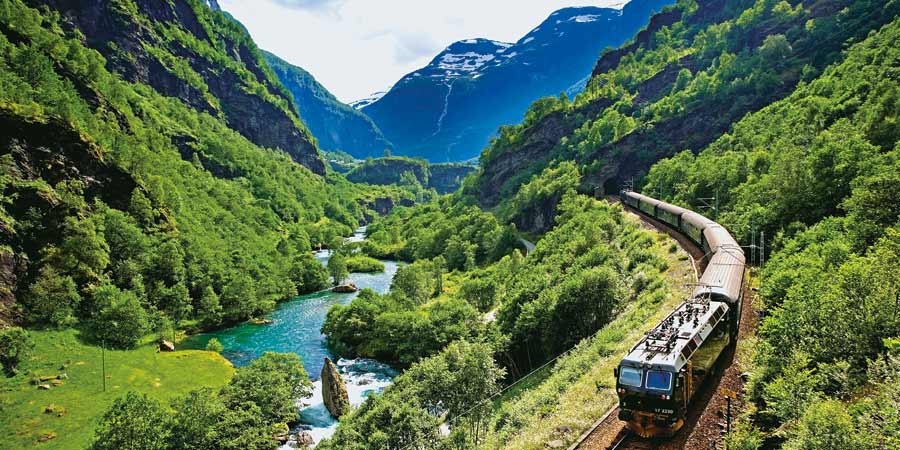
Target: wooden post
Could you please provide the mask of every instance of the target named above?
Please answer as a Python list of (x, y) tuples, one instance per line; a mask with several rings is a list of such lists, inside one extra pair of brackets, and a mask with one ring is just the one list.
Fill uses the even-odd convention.
[(101, 344), (102, 369), (103, 388), (103, 392), (105, 393), (107, 389), (106, 384), (106, 375), (105, 352), (105, 341), (102, 341)]

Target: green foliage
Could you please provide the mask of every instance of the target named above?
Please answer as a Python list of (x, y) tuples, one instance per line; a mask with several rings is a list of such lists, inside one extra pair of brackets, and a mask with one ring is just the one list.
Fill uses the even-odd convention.
[(444, 197), (437, 201), (408, 208), (397, 208), (388, 216), (372, 223), (367, 230), (367, 241), (363, 247), (363, 252), (376, 257), (394, 257), (409, 261), (431, 259), (441, 255), (444, 259), (448, 270), (469, 270), (477, 266), (493, 262), (510, 253), (517, 244), (513, 226), (503, 226), (495, 216), (474, 206), (467, 205), (456, 197)]
[(464, 439), (477, 444), (483, 440), (486, 434), (485, 419), (491, 403), (484, 401), (498, 390), (503, 371), (494, 365), (491, 348), (487, 345), (458, 341), (449, 345), (440, 353), (416, 363), (395, 380), (395, 384), (387, 388), (383, 394), (374, 396), (344, 419), (333, 437), (322, 442), (318, 448), (333, 449), (401, 448), (414, 440), (421, 448), (438, 448), (442, 440), (438, 431), (439, 417), (445, 414), (451, 420), (448, 424), (456, 433), (453, 438), (459, 439), (459, 433), (465, 433)]
[(41, 269), (40, 274), (30, 288), (22, 303), (27, 310), (29, 321), (60, 326), (70, 325), (76, 320), (75, 315), (81, 302), (81, 298), (74, 280), (68, 276), (60, 276), (52, 266), (46, 266)]
[(166, 450), (170, 429), (170, 416), (163, 408), (158, 401), (130, 391), (123, 397), (115, 401), (112, 406), (102, 418), (97, 428), (95, 440), (91, 446), (90, 450)]
[(267, 352), (247, 366), (239, 370), (232, 379), (230, 384), (222, 390), (226, 405), (233, 409), (241, 409), (246, 402), (251, 402), (260, 408), (259, 415), (262, 420), (268, 423), (293, 423), (297, 417), (296, 399), (307, 398), (311, 393), (312, 386), (297, 354), (289, 353), (280, 354)]
[(336, 286), (342, 284), (349, 274), (347, 256), (344, 252), (335, 250), (327, 262), (327, 268), (332, 280), (333, 285)]
[(473, 338), (481, 334), (484, 327), (479, 312), (465, 300), (444, 296), (431, 300), (435, 291), (432, 271), (417, 263), (401, 268), (395, 276), (391, 294), (382, 296), (370, 290), (364, 290), (347, 306), (335, 305), (329, 311), (322, 329), (332, 346), (365, 357), (371, 357), (408, 365), (422, 358), (437, 353), (453, 340)]
[[(323, 268), (307, 251), (340, 236), (349, 235), (379, 197), (393, 203), (412, 196), (394, 187), (360, 187), (338, 176), (318, 177), (294, 162), (283, 152), (261, 148), (230, 128), (224, 117), (198, 112), (177, 99), (162, 96), (144, 84), (126, 82), (107, 68), (107, 59), (85, 47), (79, 31), (64, 32), (58, 15), (32, 9), (19, 0), (3, 0), (0, 4), (0, 24), (4, 30), (15, 30), (15, 40), (0, 32), (0, 114), (21, 126), (24, 152), (30, 153), (29, 133), (59, 135), (62, 162), (72, 169), (62, 172), (50, 168), (33, 179), (22, 179), (22, 162), (13, 155), (3, 155), (4, 215), (15, 214), (1, 220), (10, 226), (13, 250), (32, 261), (34, 270), (20, 280), (25, 316), (35, 323), (62, 327), (80, 321), (102, 325), (101, 308), (121, 316), (126, 309), (150, 322), (161, 311), (176, 321), (176, 325), (199, 323), (206, 327), (243, 319), (271, 310), (278, 301), (324, 288)], [(123, 21), (133, 21), (166, 44), (149, 51), (167, 67), (203, 90), (184, 62), (169, 53), (169, 44), (186, 47), (213, 66), (238, 74), (238, 85), (288, 112), (294, 107), (265, 64), (258, 64), (263, 73), (251, 74), (252, 59), (260, 60), (255, 45), (240, 27), (196, 2), (190, 3), (205, 30), (220, 39), (201, 40), (172, 22), (156, 22), (144, 17), (134, 3), (126, 1), (111, 6)], [(136, 298), (146, 314), (134, 308), (95, 303), (95, 290), (107, 283)], [(233, 58), (226, 41), (239, 44), (244, 64)]]
[(224, 346), (215, 337), (209, 340), (206, 346), (206, 350), (211, 352), (220, 353), (224, 350)]
[(224, 405), (211, 388), (203, 388), (191, 392), (172, 401), (172, 408), (175, 413), (171, 420), (169, 446), (174, 449), (193, 450), (203, 450), (216, 447), (218, 434), (222, 429), (220, 419), (226, 412)]
[(95, 289), (92, 300), (98, 311), (91, 326), (93, 336), (96, 342), (120, 348), (134, 348), (142, 337), (150, 331), (150, 326), (146, 312), (135, 294), (127, 290), (121, 290), (113, 285), (105, 284)]
[(14, 376), (17, 372), (21, 362), (28, 359), (34, 349), (34, 345), (30, 338), (29, 333), (20, 327), (9, 327), (4, 329), (0, 330), (0, 364), (7, 376)]
[(279, 445), (273, 438), (277, 430), (288, 430), (285, 424), (297, 420), (296, 399), (308, 397), (311, 392), (311, 384), (298, 356), (294, 354), (266, 353), (248, 366), (239, 369), (229, 384), (219, 392), (206, 388), (193, 391), (172, 401), (173, 414), (166, 411), (158, 401), (131, 392), (114, 403), (104, 416), (97, 430), (92, 450), (109, 449), (136, 449), (178, 450), (218, 448), (232, 450), (274, 450)]
[(841, 402), (830, 400), (813, 403), (809, 408), (805, 409), (792, 436), (784, 446), (785, 450), (853, 450), (869, 448), (857, 435), (853, 419)]
[(546, 215), (546, 211), (553, 208), (565, 194), (576, 191), (582, 177), (576, 165), (570, 162), (562, 162), (558, 166), (548, 168), (534, 176), (517, 191), (508, 202), (504, 202), (500, 208), (502, 216), (514, 221), (537, 215)]
[(345, 263), (350, 273), (368, 273), (383, 272), (385, 268), (384, 264), (380, 261), (374, 258), (368, 257), (364, 255), (352, 255), (347, 257)]
[(608, 204), (595, 202), (570, 192), (559, 205), (558, 225), (538, 242), (534, 251), (528, 255), (522, 267), (502, 283), (498, 321), (500, 329), (511, 336), (512, 350), (528, 367), (551, 358), (599, 329), (611, 319), (621, 300), (626, 297), (627, 275), (643, 272), (654, 273), (659, 260), (645, 250), (652, 242), (638, 240), (642, 235), (632, 223), (623, 220), (621, 210)]

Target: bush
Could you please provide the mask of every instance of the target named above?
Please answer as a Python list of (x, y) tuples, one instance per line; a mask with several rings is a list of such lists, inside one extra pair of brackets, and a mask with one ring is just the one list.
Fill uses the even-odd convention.
[(47, 324), (55, 326), (67, 326), (76, 322), (75, 313), (81, 302), (81, 298), (75, 281), (69, 276), (61, 276), (51, 265), (45, 265), (41, 270), (37, 279), (30, 287), (27, 294), (23, 300), (28, 320), (35, 323)]
[(171, 419), (169, 415), (156, 400), (152, 400), (145, 395), (129, 392), (124, 397), (117, 399), (109, 410), (104, 414), (96, 431), (96, 438), (89, 450), (168, 450), (167, 442), (171, 427)]
[(834, 400), (826, 400), (813, 404), (804, 412), (790, 438), (784, 445), (784, 450), (860, 450), (868, 448), (858, 437), (853, 419), (848, 412), (844, 404)]
[(361, 255), (355, 255), (347, 258), (346, 261), (346, 265), (349, 272), (354, 273), (368, 273), (383, 272), (385, 268), (384, 264), (375, 258)]
[(215, 338), (211, 338), (208, 342), (206, 346), (206, 350), (209, 351), (217, 353), (221, 353), (224, 349), (224, 346)]
[(29, 356), (34, 346), (27, 331), (19, 327), (10, 327), (0, 331), (0, 363), (8, 376), (12, 376), (17, 373), (19, 364)]

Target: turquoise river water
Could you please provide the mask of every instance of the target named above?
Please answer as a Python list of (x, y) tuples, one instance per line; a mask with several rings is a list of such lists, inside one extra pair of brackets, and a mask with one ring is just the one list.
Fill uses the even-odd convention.
[[(266, 316), (274, 322), (268, 325), (256, 325), (245, 323), (229, 328), (190, 337), (180, 345), (185, 348), (204, 348), (210, 339), (217, 338), (224, 347), (223, 355), (238, 367), (248, 364), (265, 352), (291, 352), (299, 355), (314, 384), (313, 397), (301, 400), (300, 425), (297, 431), (305, 431), (311, 434), (316, 442), (332, 434), (337, 424), (324, 407), (319, 379), (325, 357), (336, 358), (325, 345), (325, 337), (320, 331), (328, 310), (333, 304), (348, 304), (357, 294), (341, 294), (325, 291), (297, 297), (290, 301), (280, 304), (277, 310)], [(397, 373), (387, 365), (372, 360), (362, 359), (347, 360), (341, 358), (335, 362), (346, 384), (351, 403), (358, 407), (370, 393), (379, 392), (389, 385)], [(382, 273), (364, 274), (350, 274), (350, 280), (360, 288), (369, 288), (384, 294), (389, 289), (392, 277), (397, 271), (398, 263), (393, 261), (383, 261), (386, 270)], [(329, 251), (321, 251), (315, 255), (322, 264), (328, 263)], [(364, 238), (364, 229), (360, 228), (348, 241), (358, 241)]]

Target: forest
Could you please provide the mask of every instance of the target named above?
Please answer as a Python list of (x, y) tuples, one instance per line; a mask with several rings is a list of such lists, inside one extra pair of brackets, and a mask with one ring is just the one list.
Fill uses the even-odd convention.
[[(398, 256), (414, 261), (397, 272), (388, 295), (364, 292), (349, 305), (331, 307), (323, 331), (342, 352), (392, 361), (409, 368), (383, 394), (372, 398), (342, 421), (335, 436), (319, 446), (328, 449), (400, 448), (415, 441), (426, 448), (470, 448), (481, 446), (509, 419), (499, 419), (488, 400), (502, 389), (595, 333), (636, 303), (651, 307), (668, 298), (669, 286), (662, 275), (669, 267), (668, 255), (676, 250), (643, 230), (617, 206), (577, 194), (571, 184), (562, 198), (556, 227), (541, 238), (534, 250), (523, 257), (511, 228), (499, 226), (493, 216), (462, 204), (458, 194), (441, 200), (455, 203), (448, 211), (431, 204), (399, 209), (370, 228), (368, 247), (393, 248)], [(437, 433), (443, 415), (453, 428), (448, 438)], [(413, 225), (418, 220), (444, 224), (444, 228), (430, 229)], [(477, 238), (494, 235), (487, 241)]]
[(849, 49), (843, 62), (827, 69), (818, 79), (800, 85), (791, 96), (739, 121), (732, 130), (698, 155), (685, 152), (654, 165), (646, 179), (644, 189), (690, 207), (707, 194), (719, 198), (719, 220), (746, 242), (752, 233), (764, 233), (772, 239), (770, 259), (762, 270), (760, 294), (765, 312), (754, 357), (756, 366), (748, 392), (755, 404), (745, 428), (733, 440), (735, 448), (758, 448), (764, 439), (774, 439), (787, 448), (892, 448), (900, 444), (896, 373), (900, 359), (896, 343), (900, 332), (897, 273), (900, 244), (898, 231), (900, 166), (898, 162), (900, 91), (895, 77), (900, 54), (895, 44), (900, 36), (900, 22), (895, 21)]
[[(550, 440), (569, 444), (617, 401), (612, 370), (629, 347), (685, 297), (693, 275), (689, 256), (668, 236), (648, 229), (608, 196), (625, 187), (711, 215), (744, 244), (762, 244), (763, 265), (752, 269), (760, 326), (736, 351), (749, 355), (744, 409), (724, 444), (730, 449), (900, 449), (900, 94), (900, 0), (681, 0), (658, 15), (631, 42), (602, 54), (584, 93), (538, 99), (517, 125), (503, 126), (481, 155), (478, 166), (433, 164), (388, 154), (361, 162), (340, 151), (321, 154), (290, 93), (282, 86), (243, 27), (197, 0), (160, 2), (160, 13), (135, 0), (103, 2), (126, 29), (143, 34), (134, 48), (98, 40), (45, 1), (0, 0), (0, 276), (1, 426), (11, 446), (51, 435), (32, 425), (67, 413), (31, 399), (43, 381), (77, 386), (47, 372), (79, 374), (99, 350), (121, 365), (113, 396), (99, 377), (56, 397), (95, 408), (78, 418), (79, 443), (94, 449), (275, 449), (298, 420), (298, 404), (314, 393), (310, 377), (296, 353), (266, 353), (236, 370), (222, 355), (225, 347), (214, 338), (205, 351), (157, 353), (158, 342), (262, 318), (290, 299), (344, 283), (351, 273), (384, 273), (387, 262), (398, 267), (386, 293), (364, 288), (352, 301), (331, 305), (320, 331), (334, 356), (379, 360), (401, 371), (390, 386), (347, 413), (319, 449), (543, 449)], [(235, 118), (251, 109), (281, 125), (268, 134)], [(159, 76), (143, 83), (135, 73), (144, 63)], [(364, 242), (344, 242), (361, 224), (367, 224)], [(327, 266), (316, 258), (314, 249), (332, 249)]]
[[(228, 127), (222, 119), (197, 111), (140, 84), (127, 83), (106, 70), (104, 58), (63, 31), (53, 17), (14, 0), (3, 1), (0, 16), (4, 33), (0, 37), (0, 108), (7, 124), (23, 131), (6, 137), (10, 151), (2, 155), (2, 222), (8, 249), (31, 261), (21, 285), (21, 313), (28, 324), (56, 327), (78, 326), (93, 330), (99, 339), (121, 347), (131, 347), (147, 333), (160, 327), (205, 327), (242, 320), (270, 311), (278, 301), (326, 287), (327, 274), (308, 251), (350, 233), (367, 213), (366, 206), (379, 196), (399, 199), (410, 194), (392, 187), (362, 189), (335, 175), (324, 179), (291, 162), (283, 152), (258, 147)], [(72, 136), (62, 149), (61, 163), (83, 164), (73, 170), (94, 171), (127, 180), (127, 185), (103, 186), (103, 176), (92, 178), (28, 167), (41, 162), (27, 159), (30, 146), (41, 146), (40, 132)], [(113, 321), (124, 325), (114, 330), (105, 325)], [(198, 14), (210, 14), (197, 5)], [(186, 142), (180, 149), (173, 142)]]

